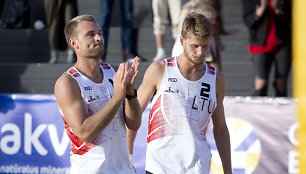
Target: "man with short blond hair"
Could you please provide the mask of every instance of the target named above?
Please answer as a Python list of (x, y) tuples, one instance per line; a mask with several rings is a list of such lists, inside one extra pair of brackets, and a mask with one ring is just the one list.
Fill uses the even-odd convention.
[[(225, 120), (223, 104), (223, 100), (225, 95), (226, 85), (224, 75), (214, 67), (210, 66), (205, 62), (205, 58), (208, 52), (213, 31), (211, 24), (206, 17), (200, 14), (192, 13), (185, 18), (180, 38), (180, 42), (183, 47), (184, 51), (181, 55), (165, 59), (161, 61), (152, 63), (146, 71), (144, 76), (143, 81), (138, 90), (140, 104), (143, 112), (151, 100), (151, 107), (147, 140), (146, 167), (147, 174), (175, 174), (179, 173), (190, 174), (208, 174), (210, 170), (211, 160), (211, 153), (206, 140), (206, 132), (210, 121), (212, 118), (214, 135), (219, 153), (222, 161), (224, 174), (232, 174), (231, 161), (231, 154), (229, 132)], [(129, 141), (130, 145), (134, 142)]]
[(139, 66), (139, 58), (136, 57), (130, 69), (128, 63), (121, 63), (116, 73), (111, 65), (107, 64), (100, 64), (100, 58), (104, 53), (104, 42), (101, 29), (93, 16), (87, 15), (82, 15), (74, 18), (69, 22), (65, 28), (66, 39), (77, 55), (77, 63), (56, 80), (54, 91), (60, 112), (62, 116), (67, 134), (71, 141), (71, 153), (70, 157), (71, 165), (71, 173), (105, 173), (128, 174), (135, 173), (132, 165), (129, 160), (126, 133), (126, 128), (136, 131), (140, 127), (141, 121), (141, 109), (137, 99), (137, 94), (134, 85)]

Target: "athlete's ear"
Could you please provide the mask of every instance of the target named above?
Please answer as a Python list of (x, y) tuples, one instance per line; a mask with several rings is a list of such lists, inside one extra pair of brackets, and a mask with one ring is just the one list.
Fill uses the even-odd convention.
[(184, 40), (183, 36), (181, 34), (180, 37), (180, 42), (181, 46), (183, 46)]
[(71, 38), (70, 37), (69, 42), (70, 46), (75, 50), (79, 48), (77, 43), (76, 40), (77, 39)]

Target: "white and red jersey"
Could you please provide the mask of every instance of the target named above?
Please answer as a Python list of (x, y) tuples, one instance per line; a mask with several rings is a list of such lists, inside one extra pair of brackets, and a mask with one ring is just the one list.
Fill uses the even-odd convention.
[[(123, 105), (122, 104), (111, 122), (109, 124), (99, 135), (95, 137), (91, 143), (86, 143), (81, 141), (65, 121), (65, 117), (61, 111), (62, 116), (67, 134), (71, 141), (70, 147), (71, 151), (70, 159), (71, 163), (71, 173), (107, 173), (130, 174), (134, 172), (129, 160), (126, 132), (123, 109)], [(101, 64), (100, 66), (104, 76), (102, 83), (95, 83), (79, 72), (76, 68), (72, 67), (66, 72), (76, 80), (81, 90), (81, 95), (89, 117), (97, 112), (106, 105), (113, 95), (114, 91), (112, 84), (115, 72), (111, 66), (107, 64)]]
[(208, 174), (210, 169), (211, 159), (211, 152), (206, 142), (205, 133), (208, 124), (211, 118), (211, 116), (217, 105), (216, 94), (216, 69), (205, 63), (203, 66), (206, 66), (204, 75), (198, 81), (191, 81), (183, 77), (179, 70), (176, 57), (165, 59), (165, 72), (159, 90), (153, 98), (151, 103), (151, 107), (147, 140), (146, 170), (152, 173), (157, 174)]

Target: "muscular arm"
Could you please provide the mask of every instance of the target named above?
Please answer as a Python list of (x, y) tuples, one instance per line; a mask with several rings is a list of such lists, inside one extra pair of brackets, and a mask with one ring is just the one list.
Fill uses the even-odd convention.
[[(139, 98), (135, 98), (130, 100), (126, 99), (125, 100), (125, 120), (127, 127), (130, 131), (137, 131), (139, 128), (141, 124), (141, 118), (142, 114), (138, 99)], [(139, 69), (139, 59), (137, 56), (129, 69), (128, 67), (128, 63), (125, 63), (126, 77), (127, 80), (126, 85), (126, 94), (130, 96), (135, 96), (134, 85)]]
[[(139, 88), (137, 94), (138, 92), (138, 99), (143, 113), (149, 103), (155, 92), (159, 90), (159, 86), (163, 77), (164, 71), (164, 61), (161, 62), (158, 62), (152, 63), (146, 71), (144, 75), (142, 83)], [(127, 136), (129, 151), (130, 154), (133, 154), (133, 147), (137, 132), (138, 131), (134, 131), (128, 130), (127, 132)]]
[(99, 111), (93, 115), (89, 117), (86, 109), (81, 97), (81, 92), (77, 83), (70, 75), (66, 74), (57, 80), (54, 90), (55, 96), (59, 107), (62, 111), (66, 122), (70, 126), (73, 131), (82, 141), (87, 142), (91, 142), (93, 138), (97, 136), (111, 121), (114, 117), (123, 100), (120, 96), (116, 95)]
[(159, 87), (161, 83), (164, 73), (165, 62), (163, 61), (159, 62), (155, 62), (150, 65), (146, 71), (144, 75), (142, 83), (139, 88), (138, 93), (138, 97), (139, 101), (142, 111), (144, 111), (155, 93), (159, 90)]
[(213, 122), (213, 128), (214, 136), (216, 143), (218, 151), (220, 155), (223, 167), (224, 173), (227, 174), (231, 174), (232, 172), (231, 162), (231, 158), (230, 139), (228, 129), (225, 120), (225, 116), (224, 112), (223, 101), (225, 94), (226, 85), (224, 75), (220, 72), (218, 72), (217, 75), (216, 85), (217, 103), (217, 107), (213, 114), (212, 118)]

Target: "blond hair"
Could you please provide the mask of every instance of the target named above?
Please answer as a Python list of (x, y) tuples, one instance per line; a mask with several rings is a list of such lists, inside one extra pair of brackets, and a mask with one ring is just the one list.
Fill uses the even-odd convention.
[(213, 29), (211, 24), (207, 18), (204, 15), (197, 13), (192, 12), (191, 14), (187, 15), (184, 20), (182, 29), (181, 34), (185, 40), (188, 36), (194, 35), (200, 39), (205, 39), (210, 38), (213, 34)]
[(69, 45), (69, 42), (70, 38), (75, 37), (77, 37), (77, 33), (76, 28), (79, 22), (84, 21), (86, 21), (96, 23), (96, 20), (94, 16), (90, 15), (81, 15), (77, 16), (70, 20), (70, 21), (65, 27), (64, 31), (66, 40)]

